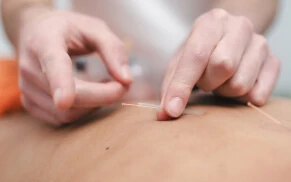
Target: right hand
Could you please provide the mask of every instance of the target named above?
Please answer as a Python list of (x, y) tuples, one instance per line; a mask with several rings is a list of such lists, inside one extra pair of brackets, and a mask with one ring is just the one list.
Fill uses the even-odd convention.
[[(34, 116), (55, 125), (59, 125), (71, 122), (76, 120), (87, 114), (95, 108), (113, 103), (117, 101), (124, 95), (132, 81), (128, 65), (126, 51), (122, 41), (115, 35), (111, 31), (103, 21), (95, 18), (71, 12), (61, 11), (45, 10), (39, 15), (39, 9), (35, 11), (32, 9), (27, 11), (27, 19), (29, 23), (23, 22), (23, 26), (20, 30), (18, 42), (19, 72), (19, 85), (22, 95), (22, 101), (24, 108)], [(72, 62), (70, 56), (92, 53), (93, 52), (98, 52), (102, 58), (109, 72), (116, 81), (112, 81), (107, 83), (94, 83), (86, 82), (73, 77)]]

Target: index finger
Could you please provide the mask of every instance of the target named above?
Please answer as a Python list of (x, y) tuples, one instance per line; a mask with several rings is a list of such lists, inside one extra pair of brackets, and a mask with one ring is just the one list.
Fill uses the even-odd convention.
[(60, 109), (64, 110), (70, 108), (74, 102), (75, 94), (75, 89), (73, 76), (72, 65), (71, 59), (67, 52), (66, 44), (63, 38), (59, 35), (55, 35), (49, 37), (43, 36), (38, 39), (36, 44), (32, 45), (31, 50), (33, 54), (39, 62), (41, 66), (43, 72), (47, 79), (49, 83), (51, 94), (54, 100), (55, 105)]
[(109, 82), (105, 83), (92, 83), (80, 80), (81, 79), (75, 79), (76, 87), (76, 95), (74, 105), (74, 107), (88, 107), (86, 108), (95, 107), (99, 107), (111, 104), (116, 102), (128, 91), (128, 87), (121, 84), (121, 83), (114, 81)]
[[(209, 58), (215, 47), (223, 35), (223, 24), (219, 21), (210, 21), (212, 18), (212, 13), (198, 20), (195, 25), (191, 34), (183, 48), (182, 53), (180, 59), (176, 60), (178, 63), (173, 73), (168, 73), (173, 75), (168, 84), (167, 90), (163, 93), (163, 101), (162, 106), (166, 114), (172, 117), (179, 117), (182, 113), (187, 103), (193, 88), (196, 83), (202, 75), (207, 65)], [(221, 17), (224, 18), (225, 14)], [(159, 115), (165, 115), (160, 113)]]

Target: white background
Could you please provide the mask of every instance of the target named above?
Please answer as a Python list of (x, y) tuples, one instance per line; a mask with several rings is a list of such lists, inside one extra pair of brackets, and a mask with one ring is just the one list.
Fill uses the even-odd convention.
[[(291, 97), (291, 49), (290, 45), (291, 41), (291, 24), (290, 20), (291, 14), (291, 5), (290, 0), (281, 0), (279, 12), (277, 18), (269, 32), (266, 35), (268, 39), (271, 49), (276, 56), (280, 59), (282, 64), (282, 68), (280, 77), (279, 81), (275, 90), (275, 95), (287, 96)], [(0, 23), (0, 57), (13, 57), (13, 51), (10, 44), (5, 35), (2, 25), (2, 20)], [(66, 6), (66, 1), (59, 1), (59, 6)]]

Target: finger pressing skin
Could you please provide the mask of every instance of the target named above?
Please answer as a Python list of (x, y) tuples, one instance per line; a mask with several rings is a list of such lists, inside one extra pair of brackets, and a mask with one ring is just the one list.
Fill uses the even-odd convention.
[[(50, 86), (51, 94), (53, 96), (55, 105), (60, 109), (65, 110), (71, 107), (73, 103), (75, 95), (73, 75), (72, 67), (72, 63), (69, 55), (68, 55), (66, 46), (64, 40), (63, 36), (58, 33), (56, 33), (49, 37), (43, 36), (41, 37), (36, 35), (35, 40), (31, 41), (30, 50), (31, 52), (36, 58), (40, 63), (43, 72)], [(46, 45), (45, 47), (42, 45)]]
[[(182, 53), (183, 48), (181, 48), (178, 53), (174, 56), (173, 60), (171, 60), (167, 67), (166, 72), (162, 85), (161, 92), (161, 97), (162, 95), (160, 106), (162, 106), (164, 105), (164, 101), (166, 94), (167, 89), (168, 91), (168, 85), (169, 87), (170, 81), (171, 81), (176, 70), (177, 64), (179, 63), (179, 59), (181, 59)], [(157, 115), (157, 119), (160, 120), (167, 120), (171, 119), (168, 115), (164, 110), (160, 110), (162, 111), (158, 111)]]
[[(86, 40), (94, 48), (92, 49), (98, 50), (106, 65), (109, 72), (115, 79), (119, 81), (123, 84), (128, 85), (132, 83), (132, 79), (128, 63), (127, 53), (126, 48), (124, 44), (110, 29), (103, 21), (96, 19), (85, 17), (83, 22), (81, 22), (85, 25), (80, 27), (82, 33)], [(88, 28), (87, 24), (90, 24), (90, 28)]]
[[(163, 106), (164, 110), (169, 116), (174, 117), (179, 117), (182, 113), (188, 100), (191, 93), (193, 87), (199, 79), (203, 73), (207, 64), (209, 58), (212, 52), (221, 38), (223, 34), (223, 27), (221, 21), (224, 21), (227, 16), (226, 12), (222, 11), (218, 11), (211, 14), (205, 15), (196, 21), (191, 34), (184, 46), (181, 57), (178, 61), (177, 65), (170, 82), (165, 93)], [(220, 21), (212, 21), (214, 17), (218, 16), (219, 13)]]
[(111, 104), (119, 100), (125, 94), (128, 89), (128, 88), (119, 83), (114, 81), (106, 83), (92, 83), (76, 79), (76, 97), (74, 105), (74, 107), (98, 107), (106, 105)]
[(280, 62), (277, 58), (272, 55), (269, 54), (269, 55), (259, 74), (258, 78), (255, 85), (254, 86), (248, 94), (240, 98), (239, 99), (244, 102), (250, 102), (258, 106), (261, 106), (265, 104), (268, 100), (275, 86), (279, 76), (280, 70)]
[(180, 59), (181, 59), (183, 47), (182, 50), (181, 48), (175, 56), (174, 56), (173, 60), (170, 61), (167, 67), (164, 79), (162, 85), (161, 93), (162, 97), (161, 102), (161, 106), (162, 106), (164, 102), (165, 92), (167, 91), (169, 84), (172, 79), (173, 76), (176, 70), (176, 68), (178, 64)]
[(59, 126), (59, 124), (58, 124), (53, 116), (44, 110), (40, 108), (31, 101), (26, 97), (23, 94), (21, 97), (21, 102), (24, 108), (33, 116), (38, 119), (42, 121), (45, 121), (55, 126)]
[(212, 91), (217, 88), (230, 78), (236, 71), (239, 66), (244, 53), (250, 42), (252, 38), (253, 31), (252, 29), (252, 25), (248, 19), (241, 17), (241, 18), (229, 16), (226, 27), (226, 31), (223, 37), (213, 52), (209, 60), (209, 62), (205, 72), (197, 84), (199, 88), (205, 91)]
[(215, 93), (217, 93), (220, 95), (230, 97), (237, 97), (242, 96), (249, 92), (251, 90), (255, 83), (257, 79), (261, 69), (265, 61), (267, 60), (269, 52), (267, 42), (265, 38), (263, 36), (259, 35), (254, 35), (249, 47), (248, 47), (236, 72), (230, 79), (216, 90), (215, 89)]

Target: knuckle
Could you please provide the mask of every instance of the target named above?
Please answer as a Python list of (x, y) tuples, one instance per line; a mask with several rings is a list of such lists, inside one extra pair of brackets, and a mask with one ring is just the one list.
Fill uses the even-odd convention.
[(221, 20), (225, 20), (228, 16), (229, 15), (227, 11), (223, 9), (219, 8), (214, 8), (216, 9), (211, 10), (211, 15), (216, 19)]
[(229, 87), (232, 91), (236, 93), (236, 96), (240, 96), (244, 95), (250, 90), (250, 86), (249, 85), (245, 79), (241, 78), (242, 79), (239, 79), (231, 81), (230, 80)]
[(256, 41), (258, 45), (259, 50), (262, 51), (267, 51), (268, 49), (268, 43), (265, 37), (261, 35), (256, 35)]
[(191, 32), (194, 32), (196, 28), (197, 27), (201, 26), (202, 23), (202, 25), (209, 19), (209, 15), (208, 14), (204, 14), (202, 15), (196, 19), (194, 24), (193, 24)]
[(215, 8), (208, 12), (201, 15), (200, 17), (196, 19), (193, 29), (194, 29), (196, 25), (199, 26), (197, 25), (205, 24), (207, 22), (215, 20), (224, 21), (226, 21), (229, 15), (228, 12), (223, 9), (217, 8)]
[(195, 29), (193, 28), (197, 25), (195, 24), (200, 24), (200, 23), (205, 21), (205, 19), (207, 19), (209, 15), (207, 14), (209, 13), (204, 13), (206, 14), (203, 14), (196, 19), (194, 25), (193, 23), (192, 29)]
[(229, 57), (231, 56), (223, 56), (225, 57), (220, 59), (216, 59), (216, 60), (211, 62), (211, 65), (212, 63), (215, 70), (219, 70), (221, 72), (225, 74), (223, 75), (229, 75), (229, 76), (233, 74), (235, 72), (236, 68), (235, 62), (237, 62), (232, 58)]
[(238, 22), (237, 20), (239, 28), (243, 30), (244, 31), (252, 32), (253, 30), (253, 25), (251, 21), (247, 18), (243, 16), (239, 16), (238, 18)]
[(207, 50), (206, 50), (201, 47), (196, 47), (194, 50), (193, 54), (195, 59), (196, 59), (203, 62), (207, 62), (208, 60), (208, 54)]

